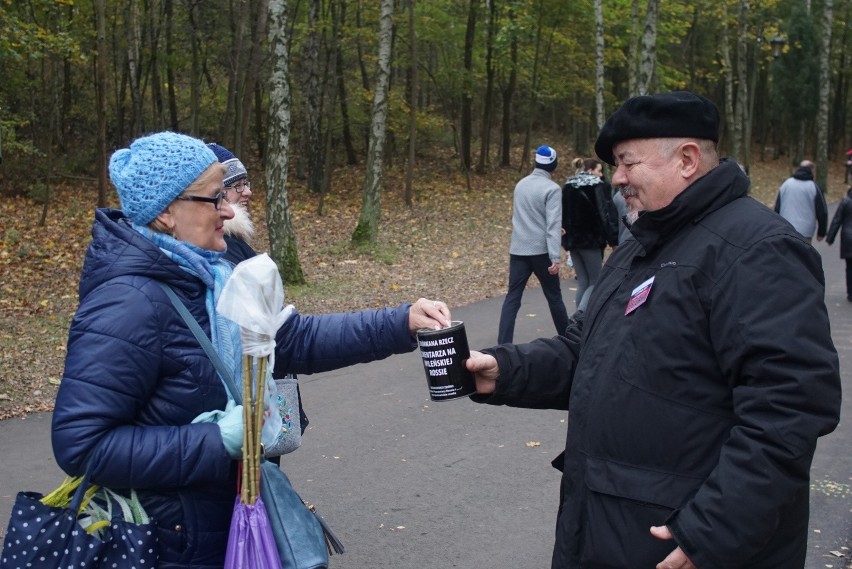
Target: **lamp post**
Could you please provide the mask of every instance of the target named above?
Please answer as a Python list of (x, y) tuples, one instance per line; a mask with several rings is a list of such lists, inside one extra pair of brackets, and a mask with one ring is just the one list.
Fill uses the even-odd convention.
[(769, 42), (771, 47), (771, 51), (773, 59), (777, 59), (780, 57), (783, 46), (786, 44), (786, 40), (780, 35), (775, 35)]

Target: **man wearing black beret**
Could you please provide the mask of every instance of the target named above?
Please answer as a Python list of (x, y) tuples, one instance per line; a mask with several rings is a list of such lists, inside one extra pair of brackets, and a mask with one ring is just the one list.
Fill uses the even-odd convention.
[(467, 367), (476, 374), (479, 402), (533, 408), (570, 409), (566, 450), (553, 462), (563, 473), (552, 568), (799, 569), (804, 566), (807, 542), (810, 466), (818, 437), (831, 432), (838, 423), (841, 398), (838, 357), (830, 336), (820, 256), (781, 216), (747, 196), (749, 181), (735, 161), (717, 157), (719, 114), (712, 101), (688, 91), (631, 98), (607, 120), (594, 147), (599, 157), (616, 167), (612, 179), (627, 201), (631, 238), (620, 244), (606, 262), (582, 322), (559, 337), (518, 345), (502, 345), (472, 354)]

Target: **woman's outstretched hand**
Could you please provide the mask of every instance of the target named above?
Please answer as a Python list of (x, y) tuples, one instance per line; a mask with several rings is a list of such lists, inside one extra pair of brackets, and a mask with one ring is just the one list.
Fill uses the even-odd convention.
[(431, 300), (424, 298), (419, 298), (411, 307), (409, 314), (409, 330), (414, 335), (418, 329), (428, 329), (437, 330), (451, 326), (451, 314), (449, 308), (444, 302)]

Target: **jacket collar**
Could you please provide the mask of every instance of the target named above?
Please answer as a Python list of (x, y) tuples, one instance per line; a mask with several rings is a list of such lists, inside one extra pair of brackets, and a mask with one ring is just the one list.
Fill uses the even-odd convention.
[(643, 212), (634, 224), (630, 227), (630, 231), (647, 252), (654, 248), (688, 223), (697, 223), (705, 216), (736, 199), (746, 196), (750, 183), (749, 179), (736, 162), (728, 158), (723, 158), (718, 166), (694, 182), (680, 193), (668, 206), (656, 211)]
[(97, 209), (95, 213), (95, 221), (92, 228), (92, 240), (86, 252), (78, 289), (81, 300), (91, 291), (107, 281), (120, 276), (139, 276), (161, 281), (192, 294), (198, 294), (205, 289), (202, 281), (184, 270), (153, 243), (132, 227), (129, 219), (118, 209)]
[(813, 181), (814, 179), (813, 173), (810, 168), (800, 167), (792, 176), (794, 179), (808, 181)]

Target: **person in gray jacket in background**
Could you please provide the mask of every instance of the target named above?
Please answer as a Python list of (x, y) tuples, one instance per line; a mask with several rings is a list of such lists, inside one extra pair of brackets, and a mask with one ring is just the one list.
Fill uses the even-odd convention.
[(514, 190), (508, 292), (502, 307), (498, 331), (498, 344), (512, 342), (516, 317), (521, 304), (523, 292), (531, 275), (535, 274), (542, 286), (557, 333), (564, 333), (569, 323), (567, 312), (560, 290), (559, 275), (561, 260), (561, 231), (562, 215), (561, 188), (551, 177), (558, 164), (557, 153), (551, 146), (543, 145), (536, 150), (534, 171), (518, 182)]
[(827, 206), (823, 193), (814, 180), (814, 163), (808, 160), (803, 160), (796, 172), (782, 184), (779, 190), (774, 207), (775, 211), (792, 224), (794, 228), (810, 242), (816, 232), (817, 240), (821, 241), (826, 235), (827, 219)]

